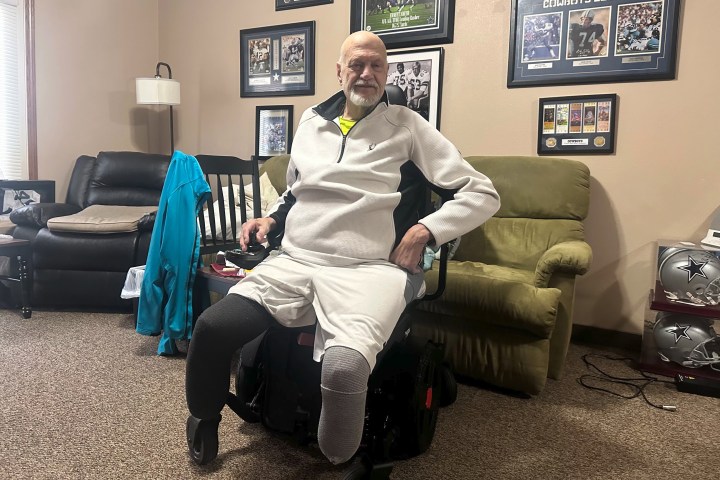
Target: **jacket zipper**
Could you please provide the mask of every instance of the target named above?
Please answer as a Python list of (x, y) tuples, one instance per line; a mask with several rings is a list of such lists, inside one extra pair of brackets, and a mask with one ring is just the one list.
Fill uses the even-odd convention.
[(335, 124), (340, 131), (343, 137), (339, 157), (336, 163), (340, 163), (344, 154), (344, 151), (346, 143), (347, 137), (353, 128), (355, 128), (358, 123), (371, 114), (372, 114), (379, 104), (374, 107), (372, 111), (360, 119), (349, 129), (347, 134), (342, 134), (342, 130), (338, 124), (333, 121), (332, 123)]
[(338, 128), (341, 132), (343, 138), (342, 139), (341, 149), (339, 157), (336, 163), (340, 163), (343, 157), (347, 139), (347, 137), (351, 131), (357, 124), (358, 123), (363, 120), (364, 117), (359, 120), (349, 129), (347, 134), (342, 134), (342, 130), (339, 125), (334, 122), (333, 122)]

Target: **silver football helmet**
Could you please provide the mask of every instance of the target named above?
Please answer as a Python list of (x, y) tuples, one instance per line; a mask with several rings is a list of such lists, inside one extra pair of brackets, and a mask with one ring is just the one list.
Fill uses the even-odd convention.
[(714, 319), (691, 315), (663, 312), (659, 312), (656, 317), (656, 322), (653, 328), (653, 334), (660, 359), (666, 362), (673, 362), (689, 368), (697, 368), (708, 365), (715, 370), (720, 371), (720, 340), (713, 328)]
[(670, 247), (661, 253), (658, 263), (659, 268), (658, 277), (668, 300), (697, 305), (718, 305), (720, 301), (720, 259), (715, 252), (688, 248)]

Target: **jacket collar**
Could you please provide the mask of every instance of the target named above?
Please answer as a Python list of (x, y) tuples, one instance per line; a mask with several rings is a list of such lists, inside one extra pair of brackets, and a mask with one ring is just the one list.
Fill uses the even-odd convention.
[[(323, 102), (314, 107), (314, 111), (327, 120), (332, 121), (343, 113), (346, 100), (344, 92), (341, 90)], [(378, 105), (383, 104), (388, 105), (387, 93), (385, 91), (378, 104)], [(376, 110), (377, 106), (376, 105), (372, 110)]]

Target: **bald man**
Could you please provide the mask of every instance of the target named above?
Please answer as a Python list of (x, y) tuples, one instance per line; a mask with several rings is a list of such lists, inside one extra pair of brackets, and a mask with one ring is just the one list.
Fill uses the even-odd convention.
[[(217, 426), (227, 393), (233, 353), (276, 321), (291, 328), (317, 323), (313, 358), (322, 364), (321, 384), (322, 406), (317, 438), (322, 452), (334, 465), (350, 460), (357, 450), (362, 436), (368, 378), (377, 358), (407, 303), (421, 295), (424, 285), (419, 265), (426, 244), (440, 245), (479, 226), (497, 211), (500, 199), (490, 180), (467, 164), (454, 146), (417, 113), (403, 106), (389, 105), (384, 91), (388, 70), (386, 48), (378, 36), (361, 30), (350, 35), (342, 45), (335, 72), (342, 91), (304, 112), (297, 128), (287, 174), (287, 189), (265, 218), (248, 220), (243, 226), (241, 244), (245, 250), (251, 235), (263, 243), (270, 232), (283, 231), (282, 253), (261, 263), (221, 300), (202, 313), (195, 328), (187, 357), (186, 394), (191, 417), (187, 420), (190, 435), (200, 422)], [(439, 210), (420, 218), (419, 212), (427, 180), (450, 198)]]

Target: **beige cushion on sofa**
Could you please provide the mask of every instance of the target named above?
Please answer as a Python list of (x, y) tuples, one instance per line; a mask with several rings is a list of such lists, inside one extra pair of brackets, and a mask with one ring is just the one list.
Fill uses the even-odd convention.
[(158, 206), (126, 206), (92, 205), (76, 214), (49, 219), (47, 223), (49, 230), (56, 232), (76, 232), (104, 234), (109, 233), (117, 233), (138, 231), (138, 221), (146, 215), (157, 211)]

